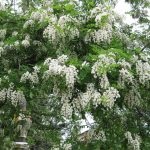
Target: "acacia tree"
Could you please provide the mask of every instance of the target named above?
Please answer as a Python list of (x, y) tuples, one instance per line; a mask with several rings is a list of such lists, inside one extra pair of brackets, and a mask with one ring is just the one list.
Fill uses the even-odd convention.
[[(0, 11), (1, 20), (0, 31), (0, 101), (1, 114), (0, 118), (1, 124), (1, 131), (5, 131), (0, 139), (2, 145), (0, 145), (2, 149), (12, 149), (10, 142), (14, 142), (17, 135), (16, 129), (21, 106), (27, 105), (27, 111), (24, 112), (24, 116), (31, 116), (32, 120), (32, 125), (27, 139), (31, 146), (35, 145), (44, 149), (54, 149), (52, 148), (67, 149), (62, 144), (61, 137), (62, 131), (66, 130), (69, 136), (64, 143), (70, 143), (73, 149), (128, 149), (126, 148), (137, 150), (141, 148), (145, 150), (150, 148), (149, 138), (149, 107), (150, 109), (149, 100), (150, 95), (148, 92), (150, 89), (150, 65), (149, 48), (147, 44), (143, 51), (144, 41), (150, 39), (147, 35), (140, 39), (141, 35), (132, 32), (131, 27), (123, 23), (121, 17), (114, 12), (114, 1), (92, 1), (88, 0), (84, 1), (52, 0), (54, 1), (38, 1), (32, 8), (32, 5), (22, 12), (13, 12), (11, 8), (5, 8), (1, 6)], [(84, 142), (79, 139), (81, 126), (79, 122), (82, 119), (86, 119), (86, 113), (91, 114), (95, 123), (91, 127), (92, 131)]]

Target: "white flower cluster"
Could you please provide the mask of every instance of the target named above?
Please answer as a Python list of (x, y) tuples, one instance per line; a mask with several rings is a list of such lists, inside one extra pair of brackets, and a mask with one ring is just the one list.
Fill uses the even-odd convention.
[(6, 29), (0, 29), (0, 39), (4, 39), (6, 35)]
[(68, 15), (63, 15), (65, 16), (61, 16), (58, 21), (58, 25), (62, 28), (65, 28), (68, 23), (71, 22), (71, 17)]
[(121, 66), (123, 68), (127, 69), (131, 69), (131, 64), (128, 62), (124, 60), (126, 59), (122, 59), (118, 61), (117, 64)]
[(30, 45), (30, 36), (28, 34), (22, 42), (21, 41), (22, 46), (25, 46), (23, 47), (28, 48)]
[(31, 73), (28, 72), (28, 71), (21, 76), (20, 82), (26, 83), (27, 80), (33, 82), (31, 83), (35, 84), (39, 83), (38, 73), (40, 69), (39, 67), (35, 66), (34, 69), (35, 70)]
[(61, 110), (61, 115), (68, 119), (72, 117), (72, 114), (73, 110), (69, 102), (65, 101), (67, 102), (64, 102), (62, 107)]
[(6, 89), (4, 89), (0, 91), (0, 102), (4, 102), (6, 98)]
[(22, 103), (26, 102), (25, 96), (24, 95), (22, 91), (13, 91), (12, 87), (9, 87), (7, 90), (6, 88), (0, 91), (0, 101), (4, 102), (6, 100), (10, 100), (10, 101), (12, 104), (13, 105), (16, 107), (18, 103)]
[(133, 75), (126, 69), (122, 68), (123, 69), (119, 70), (120, 74), (119, 75), (119, 83), (122, 87), (123, 86), (125, 85), (126, 82), (128, 84), (133, 83), (133, 79), (134, 79)]
[(96, 90), (95, 91), (94, 84), (90, 83), (88, 85), (87, 83), (87, 88), (86, 92), (82, 93), (79, 94), (79, 99), (78, 97), (79, 104), (82, 106), (79, 106), (83, 108), (81, 109), (85, 109), (88, 105), (90, 102), (90, 101), (94, 103), (92, 104), (96, 106), (100, 103), (99, 102), (101, 94)]
[(86, 67), (84, 66), (89, 66), (89, 62), (85, 61), (81, 64), (81, 68)]
[(114, 101), (115, 103), (116, 99), (120, 97), (119, 91), (113, 87), (109, 87), (103, 94), (100, 99), (100, 100), (103, 106), (104, 105), (105, 107), (112, 108), (114, 105)]
[(0, 58), (4, 52), (4, 48), (2, 47), (0, 47)]
[(43, 37), (48, 39), (54, 44), (56, 44), (59, 36), (58, 32), (54, 26), (55, 25), (48, 25), (45, 29), (43, 33)]
[(12, 33), (13, 38), (14, 37), (18, 35), (18, 33), (19, 32), (15, 31), (13, 32)]
[(140, 150), (140, 146), (141, 140), (139, 136), (137, 135), (135, 135), (135, 139), (134, 140), (130, 132), (128, 130), (125, 134), (126, 139), (127, 138), (129, 145), (129, 147), (133, 149), (134, 150)]
[(76, 28), (70, 28), (68, 32), (70, 39), (74, 39), (79, 37), (79, 30)]
[(106, 89), (110, 86), (110, 84), (107, 76), (104, 72), (104, 74), (102, 74), (100, 80), (100, 84), (101, 88)]
[(124, 98), (124, 100), (128, 106), (132, 108), (134, 106), (139, 106), (141, 98), (140, 92), (135, 88), (137, 87), (133, 87), (132, 89), (127, 92)]
[(87, 33), (84, 39), (84, 40), (86, 43), (94, 41), (92, 42), (99, 44), (102, 42), (105, 42), (110, 43), (112, 36), (112, 26), (108, 24), (106, 25), (100, 29), (98, 30), (92, 31), (94, 32)]
[(20, 44), (18, 40), (16, 41), (15, 41), (13, 45), (15, 46), (13, 47), (17, 47), (15, 48), (19, 47)]
[(29, 20), (28, 20), (24, 23), (23, 28), (25, 29), (29, 27), (32, 27), (37, 21), (39, 23), (44, 22), (44, 21), (49, 19), (49, 17), (46, 10), (44, 10), (40, 11), (32, 12), (31, 16), (30, 16)]
[[(59, 39), (63, 39), (63, 42), (65, 37), (69, 37), (70, 40), (75, 39), (73, 38), (79, 37), (79, 31), (77, 27), (76, 26), (76, 25), (78, 22), (76, 19), (71, 17), (72, 16), (67, 15), (61, 16), (58, 20), (56, 16), (52, 15), (51, 14), (49, 21), (50, 19), (49, 24), (45, 29), (43, 33), (43, 37), (46, 38), (48, 38), (50, 41), (51, 42), (56, 45), (59, 40)], [(73, 26), (68, 23), (71, 23), (75, 26)]]
[(32, 12), (32, 13), (30, 17), (31, 20), (39, 22), (42, 22), (46, 19), (44, 18), (48, 18), (48, 16), (47, 11), (43, 10), (44, 11), (39, 12), (41, 11)]
[(92, 71), (91, 72), (94, 76), (94, 78), (101, 77), (101, 75), (107, 72), (107, 69), (109, 69), (110, 65), (115, 64), (116, 64), (115, 59), (113, 57), (112, 58), (110, 54), (106, 55), (104, 54), (102, 54), (98, 56), (98, 60), (96, 61), (92, 67)]
[(143, 62), (142, 60), (138, 60), (136, 63), (136, 72), (139, 77), (139, 81), (141, 84), (145, 84), (149, 82), (150, 80), (150, 63), (148, 62)]
[(49, 66), (49, 70), (47, 70), (44, 74), (43, 78), (47, 79), (51, 76), (57, 76), (55, 75), (65, 76), (66, 80), (66, 84), (68, 87), (69, 88), (73, 88), (74, 86), (75, 81), (77, 77), (77, 70), (75, 66), (71, 65), (68, 66), (68, 67), (64, 64), (67, 60), (69, 58), (65, 55), (61, 55), (63, 56), (58, 57), (58, 59), (53, 59), (49, 58), (43, 63)]
[(94, 18), (102, 12), (103, 6), (101, 5), (99, 5), (95, 7), (91, 10), (90, 14), (90, 18)]
[(23, 28), (25, 29), (29, 27), (30, 26), (31, 28), (34, 24), (34, 21), (30, 19), (31, 20), (28, 20), (24, 23)]

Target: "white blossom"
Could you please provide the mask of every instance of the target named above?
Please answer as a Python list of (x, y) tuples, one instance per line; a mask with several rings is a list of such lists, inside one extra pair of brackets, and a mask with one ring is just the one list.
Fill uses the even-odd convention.
[(30, 46), (30, 42), (29, 41), (25, 39), (26, 40), (24, 40), (20, 43), (26, 48), (28, 48)]
[(99, 55), (98, 59), (94, 64), (92, 67), (92, 71), (91, 72), (94, 76), (94, 78), (101, 77), (102, 74), (107, 72), (107, 68), (108, 70), (110, 65), (111, 67), (112, 64), (116, 64), (116, 63), (113, 57), (108, 56), (110, 55), (106, 56), (105, 54), (100, 54), (102, 55)]
[(0, 102), (4, 102), (6, 98), (6, 89), (4, 89), (0, 91)]
[(139, 93), (138, 89), (135, 88), (137, 87), (131, 87), (133, 88), (129, 90), (125, 95), (124, 100), (127, 105), (132, 108), (134, 106), (139, 106), (141, 98), (140, 91)]
[(64, 55), (62, 55), (58, 57), (58, 62), (61, 64), (65, 64), (63, 63), (67, 62), (68, 58), (68, 56), (63, 54)]
[(18, 40), (14, 42), (14, 46), (17, 47), (20, 45), (19, 41)]
[(53, 44), (57, 43), (58, 33), (56, 29), (53, 25), (48, 25), (48, 27), (46, 27), (43, 33), (43, 37), (49, 39), (51, 43), (52, 42)]
[(58, 25), (62, 28), (66, 27), (67, 23), (70, 22), (71, 22), (71, 17), (68, 15), (63, 15), (65, 16), (61, 16), (58, 21)]
[(49, 69), (50, 70), (45, 71), (44, 76), (43, 74), (43, 78), (47, 79), (51, 76), (54, 76), (59, 75), (63, 77), (64, 75), (66, 80), (66, 84), (69, 88), (73, 88), (77, 77), (77, 70), (75, 66), (71, 65), (68, 66), (68, 67), (64, 64), (67, 60), (69, 58), (65, 55), (61, 55), (63, 56), (59, 56), (58, 59), (50, 59), (52, 58), (45, 59), (47, 60), (43, 63), (47, 65), (48, 65)]
[(106, 74), (102, 74), (100, 80), (100, 84), (101, 88), (106, 89), (110, 86), (110, 84), (108, 78)]
[(124, 86), (125, 83), (130, 84), (128, 83), (133, 83), (133, 79), (134, 79), (133, 75), (126, 69), (122, 68), (123, 69), (119, 70), (119, 84), (123, 86)]
[(79, 37), (79, 30), (76, 28), (70, 28), (70, 32), (69, 30), (70, 34), (69, 37), (70, 35), (70, 39), (74, 39)]
[(2, 56), (4, 52), (5, 52), (3, 47), (0, 47), (0, 58)]
[(0, 29), (0, 39), (4, 39), (6, 35), (6, 29)]
[(128, 62), (124, 60), (126, 59), (122, 59), (120, 60), (116, 63), (125, 69), (131, 69), (131, 64)]
[(82, 68), (89, 65), (90, 64), (86, 61), (85, 61), (81, 64)]
[(17, 30), (16, 32), (15, 30), (12, 34), (13, 37), (17, 36), (18, 34)]
[(38, 71), (39, 67), (38, 69), (35, 65), (34, 70), (32, 73), (29, 73), (28, 71), (24, 73), (21, 77), (20, 82), (26, 83), (28, 81), (32, 82), (33, 84), (37, 84), (39, 81), (38, 74), (37, 74), (39, 70)]
[(25, 29), (29, 27), (29, 26), (32, 27), (34, 23), (34, 20), (30, 19), (31, 20), (28, 20), (24, 23), (23, 28)]
[(90, 83), (88, 84), (87, 85), (87, 90), (83, 93), (79, 93), (79, 95), (77, 99), (75, 101), (76, 104), (75, 104), (80, 111), (80, 107), (83, 109), (85, 109), (88, 105), (90, 102), (91, 101), (95, 107), (96, 106), (100, 103), (99, 102), (101, 94), (94, 88), (94, 84)]
[(140, 138), (136, 133), (135, 138), (133, 138), (131, 133), (128, 131), (125, 133), (125, 136), (128, 141), (129, 147), (133, 149), (134, 150), (140, 150), (141, 139)]
[(73, 117), (72, 116), (72, 112), (73, 112), (71, 105), (67, 102), (64, 102), (66, 103), (63, 103), (63, 105), (61, 109), (61, 115), (68, 119), (69, 118)]
[(145, 84), (149, 82), (150, 80), (150, 64), (148, 62), (144, 62), (140, 60), (138, 60), (136, 64), (136, 72), (139, 77), (139, 81), (141, 84)]
[(105, 107), (112, 108), (114, 104), (114, 103), (116, 100), (116, 99), (120, 97), (119, 91), (113, 87), (109, 87), (103, 94), (101, 97), (101, 100), (100, 100), (103, 106), (104, 105)]

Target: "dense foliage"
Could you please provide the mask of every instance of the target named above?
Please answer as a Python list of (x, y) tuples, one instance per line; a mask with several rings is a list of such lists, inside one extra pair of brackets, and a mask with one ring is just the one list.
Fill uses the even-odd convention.
[[(145, 14), (141, 17), (146, 19), (140, 24), (145, 26), (141, 32), (132, 32), (132, 27), (124, 24), (121, 17), (114, 12), (115, 1), (95, 1), (85, 0), (81, 1), (59, 0), (51, 1), (28, 1), (22, 4), (22, 11), (17, 12), (13, 11), (11, 7), (0, 5), (0, 129), (1, 133), (0, 140), (0, 149), (11, 149), (17, 135), (17, 120), (20, 113), (20, 108), (23, 104), (27, 106), (27, 110), (24, 115), (32, 117), (32, 125), (28, 134), (27, 140), (31, 147), (37, 147), (40, 149), (63, 149), (67, 150), (66, 143), (71, 144), (73, 150), (89, 149), (122, 150), (130, 149), (137, 150), (141, 149), (146, 150), (150, 150), (150, 140), (149, 142), (150, 130), (149, 126), (150, 118), (150, 92), (150, 76), (149, 31), (149, 21)], [(80, 131), (83, 127), (80, 122), (81, 118), (87, 120), (86, 113), (93, 117), (94, 123), (89, 125), (91, 129), (85, 142), (79, 139)], [(68, 133), (66, 140), (62, 141), (62, 136), (64, 132)], [(130, 2), (135, 8), (139, 3)], [(149, 2), (146, 3), (143, 7), (149, 7)]]

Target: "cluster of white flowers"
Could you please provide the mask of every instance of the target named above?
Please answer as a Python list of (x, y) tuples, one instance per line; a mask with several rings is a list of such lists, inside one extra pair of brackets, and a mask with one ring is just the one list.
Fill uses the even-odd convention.
[(69, 35), (70, 39), (74, 39), (79, 37), (79, 30), (76, 28), (70, 28), (69, 31)]
[(100, 100), (103, 106), (104, 105), (105, 107), (112, 108), (114, 105), (114, 101), (115, 103), (116, 99), (120, 97), (119, 91), (113, 87), (109, 87), (103, 94), (100, 99)]
[(127, 69), (131, 69), (131, 64), (128, 62), (124, 60), (126, 59), (122, 59), (118, 61), (117, 64), (121, 66), (123, 68)]
[(0, 102), (4, 102), (6, 98), (6, 89), (4, 89), (0, 91)]
[(54, 25), (49, 24), (45, 29), (43, 33), (43, 37), (48, 39), (54, 44), (56, 44), (59, 36), (58, 32), (54, 26)]
[(6, 29), (0, 29), (0, 39), (4, 39), (6, 35)]
[(75, 66), (71, 65), (68, 66), (68, 67), (64, 64), (67, 60), (69, 58), (65, 55), (61, 55), (63, 56), (58, 57), (58, 59), (53, 59), (49, 58), (43, 63), (47, 65), (48, 65), (49, 69), (50, 70), (48, 70), (44, 73), (43, 78), (47, 79), (51, 76), (57, 76), (55, 75), (65, 76), (66, 80), (66, 84), (69, 88), (73, 88), (74, 86), (75, 81), (77, 77), (77, 70)]
[(19, 32), (15, 31), (13, 32), (12, 33), (13, 38), (14, 37), (18, 35), (18, 33)]
[(106, 89), (110, 86), (110, 84), (107, 76), (104, 72), (104, 74), (102, 74), (100, 80), (100, 84), (101, 88)]
[(84, 40), (86, 43), (94, 41), (92, 42), (99, 44), (102, 42), (105, 42), (110, 43), (112, 36), (112, 26), (108, 24), (106, 25), (100, 29), (98, 30), (92, 31), (94, 32), (87, 33), (84, 39)]
[(22, 82), (26, 83), (27, 80), (32, 82), (33, 84), (37, 84), (39, 82), (38, 73), (40, 69), (40, 68), (36, 66), (35, 65), (34, 70), (32, 73), (29, 73), (28, 71), (21, 76), (20, 82)]
[(31, 20), (38, 21), (39, 22), (43, 22), (46, 17), (48, 18), (48, 16), (47, 11), (43, 10), (44, 11), (40, 11), (32, 12), (32, 13), (30, 17)]
[(107, 54), (109, 55), (102, 54), (98, 56), (98, 60), (96, 61), (92, 67), (92, 71), (91, 72), (94, 76), (94, 78), (101, 77), (102, 74), (107, 72), (107, 69), (109, 69), (110, 65), (115, 64), (116, 64), (115, 60), (112, 56), (111, 58), (112, 53), (111, 55)]
[(15, 41), (13, 45), (17, 48), (20, 44), (18, 40), (16, 41)]
[(133, 79), (134, 79), (133, 75), (126, 69), (122, 68), (123, 69), (119, 70), (120, 74), (119, 75), (119, 83), (122, 87), (123, 86), (125, 85), (126, 82), (128, 84), (133, 83)]
[(94, 88), (94, 84), (92, 83), (88, 83), (87, 86), (87, 88), (85, 92), (83, 93), (79, 93), (79, 94), (78, 98), (74, 99), (74, 103), (75, 107), (79, 110), (85, 109), (89, 104), (91, 101), (95, 107), (96, 106), (100, 103), (100, 98), (101, 94)]
[(133, 87), (132, 89), (127, 92), (124, 98), (125, 103), (130, 107), (132, 108), (132, 107), (136, 105), (137, 106), (139, 106), (141, 98), (141, 96), (139, 92), (136, 88), (137, 87)]
[(85, 61), (81, 64), (81, 68), (86, 67), (84, 66), (89, 66), (89, 62)]
[[(74, 18), (68, 15), (61, 16), (58, 20), (57, 17), (55, 15), (51, 15), (49, 18), (49, 24), (45, 29), (43, 33), (43, 37), (46, 38), (52, 42), (52, 44), (56, 45), (58, 43), (59, 39), (63, 39), (64, 42), (66, 37), (68, 38), (69, 36), (69, 40), (71, 40), (77, 37), (79, 37), (79, 31), (77, 27), (76, 26), (77, 22), (78, 23), (77, 19)], [(69, 24), (70, 23), (74, 24), (73, 25), (73, 26)]]
[(134, 150), (140, 150), (141, 139), (136, 133), (134, 140), (130, 132), (128, 130), (125, 134), (126, 139), (127, 138), (129, 144), (130, 145), (128, 146)]
[(0, 58), (4, 52), (5, 52), (3, 47), (0, 47)]
[(94, 18), (102, 12), (103, 8), (103, 6), (101, 5), (99, 5), (95, 7), (91, 10), (90, 14), (90, 18)]
[(32, 19), (28, 20), (24, 23), (23, 28), (25, 29), (29, 27), (30, 26), (31, 28), (34, 24), (34, 20), (30, 20)]
[(136, 72), (139, 77), (139, 81), (141, 84), (145, 84), (149, 82), (150, 80), (150, 66), (149, 62), (143, 62), (142, 60), (138, 60), (136, 63)]
[(64, 102), (62, 107), (61, 110), (61, 115), (68, 119), (72, 117), (72, 114), (73, 110), (70, 104), (70, 102), (69, 104), (66, 100), (66, 102)]
[(68, 15), (63, 15), (65, 16), (61, 16), (58, 21), (58, 25), (62, 28), (65, 28), (68, 23), (71, 22), (71, 17)]
[(25, 46), (23, 47), (28, 48), (30, 45), (30, 36), (28, 35), (24, 37), (26, 38), (21, 42), (22, 46)]
[(5, 88), (0, 91), (0, 101), (3, 102), (6, 100), (9, 100), (12, 104), (13, 105), (16, 107), (19, 102), (20, 104), (26, 102), (25, 96), (24, 95), (22, 91), (13, 91), (13, 87), (10, 86), (8, 89)]

